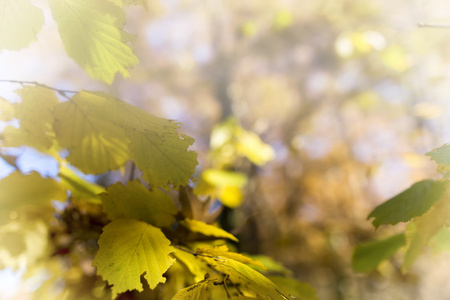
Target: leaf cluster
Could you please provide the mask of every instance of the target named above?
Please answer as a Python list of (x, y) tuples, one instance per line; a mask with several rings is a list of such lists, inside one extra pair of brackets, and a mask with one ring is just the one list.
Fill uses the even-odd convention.
[(428, 179), (417, 182), (407, 189), (377, 207), (369, 214), (368, 219), (373, 218), (372, 223), (376, 228), (382, 225), (395, 225), (401, 222), (408, 223), (404, 232), (379, 240), (368, 242), (357, 247), (353, 255), (353, 269), (358, 272), (367, 272), (376, 269), (381, 262), (389, 258), (402, 248), (406, 248), (401, 269), (405, 272), (410, 269), (414, 262), (427, 245), (438, 251), (449, 250), (446, 238), (449, 229), (450, 203), (448, 178), (447, 171), (450, 165), (450, 148), (446, 144), (426, 154), (438, 164), (438, 170), (444, 173), (443, 178), (439, 180)]

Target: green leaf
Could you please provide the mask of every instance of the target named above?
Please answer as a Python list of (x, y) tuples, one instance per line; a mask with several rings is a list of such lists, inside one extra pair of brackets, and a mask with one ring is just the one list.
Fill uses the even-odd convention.
[(319, 300), (316, 294), (316, 290), (306, 283), (295, 280), (294, 279), (280, 276), (269, 276), (268, 278), (278, 286), (283, 292), (283, 294), (289, 295), (291, 299), (312, 300)]
[(119, 168), (131, 157), (139, 168), (143, 170), (143, 178), (154, 186), (165, 187), (170, 183), (176, 186), (186, 184), (192, 176), (197, 164), (196, 153), (186, 149), (192, 144), (193, 139), (184, 135), (180, 137), (177, 131), (179, 125), (171, 121), (157, 117), (102, 92), (88, 92), (82, 91), (73, 97), (71, 101), (62, 103), (56, 107), (54, 127), (57, 139), (60, 145), (70, 150), (67, 160), (83, 172), (97, 174)]
[(141, 220), (158, 227), (170, 226), (175, 220), (175, 216), (177, 212), (176, 206), (170, 197), (157, 189), (150, 191), (137, 180), (129, 182), (125, 186), (120, 182), (108, 187), (106, 191), (101, 197), (105, 211), (109, 219), (128, 218)]
[(137, 58), (130, 47), (125, 43), (131, 40), (132, 36), (122, 30), (126, 20), (124, 11), (118, 6), (106, 0), (49, 0), (49, 4), (54, 18), (58, 26), (59, 32), (68, 56), (75, 60), (92, 78), (99, 79), (110, 84), (113, 80), (116, 73), (119, 72), (125, 77), (129, 76), (129, 69), (135, 66), (138, 62)]
[(387, 259), (393, 255), (398, 249), (402, 247), (406, 244), (405, 235), (403, 234), (398, 234), (391, 237), (385, 239), (373, 241), (357, 246), (353, 254), (352, 261), (352, 267), (355, 272), (368, 272), (374, 270), (383, 260)]
[(254, 296), (261, 296), (275, 300), (280, 299), (284, 300), (288, 299), (272, 281), (250, 267), (240, 262), (231, 259), (221, 258), (223, 259), (215, 258), (202, 257), (212, 268), (224, 274), (229, 275), (229, 278), (232, 283), (239, 286), (239, 290), (243, 291), (247, 291)]
[(441, 165), (450, 165), (450, 144), (446, 144), (433, 150), (425, 154), (428, 156), (438, 164)]
[(443, 227), (447, 225), (450, 212), (450, 203), (449, 199), (442, 200), (434, 206), (424, 215), (416, 219), (408, 225), (406, 237), (407, 237), (407, 248), (402, 267), (402, 271), (405, 271), (409, 269), (433, 236), (437, 234)]
[(171, 299), (174, 300), (184, 300), (188, 299), (195, 300), (208, 300), (211, 294), (211, 286), (213, 286), (213, 281), (211, 280), (205, 280), (197, 283), (193, 285), (187, 287), (177, 292), (177, 294)]
[(375, 218), (372, 222), (375, 227), (386, 224), (390, 224), (394, 225), (400, 222), (406, 222), (415, 217), (422, 215), (426, 212), (436, 203), (441, 200), (447, 188), (447, 183), (443, 181), (424, 180), (414, 184), (409, 188), (401, 193), (375, 208), (368, 217), (368, 219)]
[(0, 223), (4, 222), (5, 215), (12, 211), (20, 210), (29, 206), (42, 205), (50, 205), (52, 199), (62, 201), (66, 199), (66, 192), (55, 180), (41, 177), (37, 172), (33, 172), (29, 175), (25, 175), (19, 172), (13, 172), (8, 176), (0, 180)]
[(109, 1), (116, 4), (116, 5), (121, 6), (139, 5), (143, 7), (147, 10), (148, 10), (148, 1), (150, 0), (107, 0)]
[(24, 87), (16, 92), (22, 97), (22, 102), (13, 104), (14, 110), (14, 117), (21, 120), (19, 128), (9, 127), (5, 128), (4, 134), (5, 138), (4, 147), (18, 147), (24, 145), (33, 147), (42, 152), (46, 152), (53, 145), (52, 134), (53, 136), (52, 123), (53, 118), (52, 113), (54, 108), (59, 102), (54, 92), (43, 87)]
[(212, 225), (210, 225), (198, 220), (192, 220), (187, 218), (179, 222), (182, 225), (188, 229), (193, 232), (200, 233), (207, 236), (213, 236), (219, 238), (225, 238), (230, 239), (237, 242), (238, 240), (235, 236), (231, 234), (224, 230)]
[(29, 46), (32, 42), (36, 40), (36, 36), (39, 32), (44, 24), (44, 16), (42, 10), (31, 4), (29, 0), (17, 0), (9, 1), (0, 1), (0, 9), (1, 13), (0, 22), (0, 49), (17, 50)]
[(175, 260), (168, 255), (175, 250), (170, 246), (170, 242), (163, 234), (160, 229), (141, 221), (125, 219), (117, 219), (105, 226), (98, 242), (99, 246), (99, 250), (93, 262), (93, 266), (97, 267), (97, 274), (102, 276), (108, 283), (112, 285), (112, 295), (114, 299), (118, 294), (126, 291), (135, 289), (139, 291), (143, 290), (140, 278), (145, 272), (144, 277), (152, 290), (160, 283), (164, 283), (167, 279), (162, 276)]

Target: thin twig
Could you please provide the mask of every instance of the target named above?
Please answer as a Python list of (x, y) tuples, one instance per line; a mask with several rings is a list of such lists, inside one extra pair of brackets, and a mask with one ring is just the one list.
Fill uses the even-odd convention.
[(134, 162), (132, 160), (131, 165), (129, 177), (129, 181), (133, 181), (134, 180), (135, 170), (136, 166)]
[(218, 259), (218, 257), (213, 256), (199, 253), (191, 251), (181, 247), (178, 245), (174, 245), (172, 246), (178, 249), (191, 254), (195, 256), (199, 256), (211, 258), (216, 259)]
[(15, 83), (21, 84), (22, 86), (26, 84), (30, 84), (53, 90), (66, 97), (65, 93), (75, 93), (73, 94), (79, 93), (79, 91), (65, 90), (52, 87), (51, 87), (47, 85), (36, 82), (30, 81), (9, 80), (5, 79), (0, 79), (0, 82)]
[(418, 26), (420, 27), (431, 28), (450, 28), (450, 24), (437, 24), (420, 22), (419, 24), (418, 22)]

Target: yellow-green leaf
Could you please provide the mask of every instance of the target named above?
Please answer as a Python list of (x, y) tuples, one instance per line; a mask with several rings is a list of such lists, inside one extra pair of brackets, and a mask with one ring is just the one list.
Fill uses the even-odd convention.
[(212, 225), (207, 224), (204, 222), (196, 220), (192, 220), (187, 218), (182, 221), (180, 221), (181, 224), (188, 229), (193, 232), (201, 233), (202, 234), (208, 236), (213, 236), (219, 238), (223, 238), (230, 239), (237, 242), (238, 240), (235, 236), (231, 234), (224, 230)]
[(47, 255), (48, 247), (49, 228), (45, 221), (41, 219), (34, 219), (19, 222), (14, 221), (0, 227), (0, 268), (9, 267), (15, 269), (19, 268), (24, 265), (31, 266), (38, 260)]
[(133, 37), (122, 30), (126, 20), (124, 11), (118, 6), (106, 0), (49, 0), (50, 7), (54, 18), (58, 26), (59, 32), (68, 56), (75, 60), (90, 76), (108, 83), (112, 82), (116, 73), (119, 72), (125, 77), (129, 76), (129, 69), (135, 66), (138, 62), (137, 58), (130, 47), (126, 43)]
[(52, 136), (53, 136), (52, 123), (53, 118), (52, 113), (53, 109), (59, 102), (54, 92), (48, 89), (39, 87), (24, 87), (16, 92), (22, 97), (22, 102), (13, 104), (14, 108), (14, 117), (20, 120), (20, 128), (8, 127), (4, 130), (5, 141), (3, 146), (8, 147), (18, 147), (24, 145), (33, 147), (41, 152), (45, 152), (53, 145)]
[(315, 289), (310, 286), (309, 284), (295, 280), (294, 279), (280, 276), (269, 276), (268, 278), (278, 286), (283, 292), (283, 294), (286, 294), (290, 296), (290, 299), (313, 300), (318, 300)]
[(29, 0), (5, 0), (0, 2), (0, 49), (17, 50), (29, 46), (32, 42), (36, 40), (36, 36), (41, 29), (44, 23), (44, 16), (42, 10), (31, 4)]
[(238, 253), (232, 252), (229, 251), (227, 246), (226, 245), (222, 245), (220, 246), (199, 248), (195, 251), (200, 254), (205, 254), (213, 256), (229, 258), (233, 259), (242, 263), (249, 264), (253, 264), (251, 265), (262, 267), (260, 268), (266, 269), (266, 267), (260, 262), (251, 258)]
[(98, 195), (105, 192), (105, 188), (101, 186), (91, 182), (89, 182), (79, 176), (72, 170), (66, 166), (61, 164), (60, 167), (60, 171), (58, 175), (61, 179), (61, 184), (69, 190), (70, 190), (73, 196), (77, 197), (82, 198), (96, 204), (102, 203), (101, 202)]
[(158, 227), (170, 226), (175, 220), (175, 216), (177, 212), (176, 206), (170, 197), (166, 194), (157, 189), (150, 191), (137, 180), (126, 183), (125, 187), (121, 182), (119, 182), (108, 187), (105, 194), (100, 195), (104, 206), (104, 210), (108, 216), (108, 218), (112, 220), (120, 218), (138, 219)]
[(268, 299), (277, 300), (277, 299), (284, 300), (288, 299), (272, 281), (250, 267), (240, 262), (230, 259), (222, 258), (224, 259), (202, 257), (212, 268), (224, 274), (229, 275), (229, 278), (232, 283), (239, 286), (239, 290), (243, 291), (247, 291), (253, 296), (251, 297), (258, 296), (267, 297)]
[(108, 0), (111, 2), (116, 4), (117, 5), (122, 6), (139, 5), (143, 7), (147, 10), (148, 10), (148, 1), (150, 0)]
[(0, 223), (2, 223), (2, 217), (12, 211), (18, 210), (29, 206), (50, 204), (51, 200), (56, 200), (63, 201), (66, 197), (66, 191), (55, 180), (41, 177), (38, 173), (34, 172), (28, 175), (25, 175), (19, 172), (15, 172), (0, 180)]
[(176, 186), (188, 183), (197, 165), (196, 152), (186, 150), (192, 144), (193, 139), (187, 136), (180, 137), (177, 131), (179, 125), (175, 122), (157, 117), (106, 94), (101, 92), (88, 92), (82, 91), (73, 97), (71, 101), (60, 104), (55, 110), (55, 120), (54, 127), (57, 139), (60, 145), (71, 150), (67, 160), (83, 172), (97, 174), (120, 167), (127, 160), (131, 157), (139, 168), (143, 170), (143, 178), (153, 186), (166, 187), (170, 182)]
[(122, 128), (111, 123), (104, 119), (101, 114), (108, 114), (108, 109), (114, 109), (105, 103), (103, 108), (89, 105), (96, 99), (91, 99), (88, 93), (81, 92), (73, 97), (72, 101), (61, 103), (55, 108), (54, 115), (55, 120), (53, 125), (57, 140), (60, 146), (70, 149), (70, 153), (66, 160), (86, 174), (99, 174), (107, 171), (116, 169), (123, 165), (129, 158), (127, 138), (125, 132)]
[(7, 100), (0, 97), (0, 121), (8, 121), (14, 118), (14, 108), (12, 104), (8, 101)]
[(174, 300), (208, 300), (211, 294), (211, 286), (213, 285), (213, 281), (209, 280), (204, 280), (183, 289), (177, 292), (177, 294), (171, 299)]
[(435, 205), (424, 215), (415, 219), (408, 225), (406, 234), (407, 242), (407, 249), (404, 258), (402, 269), (404, 271), (408, 270), (433, 236), (435, 235), (447, 224), (450, 213), (450, 203), (449, 199), (444, 199)]
[(132, 157), (137, 166), (143, 171), (143, 178), (155, 186), (166, 187), (168, 183), (172, 183), (176, 186), (187, 184), (193, 173), (197, 164), (196, 153), (192, 151), (186, 151), (189, 146), (194, 142), (194, 139), (186, 135), (179, 136), (175, 131), (173, 132), (167, 131), (162, 134), (152, 131), (137, 132), (139, 131), (130, 130), (127, 132), (132, 144), (131, 153)]
[(118, 294), (126, 291), (135, 289), (139, 291), (143, 290), (140, 278), (145, 272), (144, 277), (152, 290), (160, 283), (164, 283), (167, 279), (162, 276), (173, 263), (174, 259), (168, 255), (175, 250), (170, 246), (170, 242), (163, 234), (160, 229), (144, 222), (127, 219), (117, 219), (105, 226), (98, 242), (99, 246), (99, 250), (92, 264), (97, 268), (97, 274), (102, 276), (108, 283), (112, 285), (112, 295), (114, 299)]
[(197, 282), (203, 279), (204, 279), (205, 274), (207, 273), (207, 269), (206, 264), (195, 256), (191, 254), (184, 251), (178, 250), (176, 249), (175, 253), (173, 254), (177, 260), (177, 261), (182, 263), (190, 272), (194, 277), (194, 281)]

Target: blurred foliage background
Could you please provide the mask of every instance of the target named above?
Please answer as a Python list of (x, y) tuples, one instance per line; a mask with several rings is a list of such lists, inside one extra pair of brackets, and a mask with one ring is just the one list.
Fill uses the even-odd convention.
[[(160, 0), (150, 2), (149, 13), (138, 7), (127, 8), (128, 20), (125, 28), (137, 36), (133, 46), (140, 62), (129, 78), (117, 77), (111, 86), (92, 80), (73, 62), (66, 57), (55, 26), (49, 18), (36, 43), (18, 52), (0, 52), (0, 79), (29, 80), (68, 90), (103, 90), (154, 114), (183, 122), (183, 130), (196, 139), (193, 149), (199, 153), (197, 193), (212, 192), (229, 206), (222, 212), (221, 223), (240, 238), (240, 251), (271, 256), (293, 271), (296, 277), (316, 288), (320, 299), (449, 299), (450, 289), (446, 283), (450, 261), (446, 255), (423, 254), (409, 274), (401, 274), (398, 261), (393, 259), (370, 274), (356, 274), (351, 269), (351, 257), (354, 246), (395, 228), (381, 228), (376, 232), (366, 218), (375, 206), (421, 179), (436, 176), (435, 167), (424, 154), (450, 140), (450, 56), (449, 29), (437, 27), (419, 27), (418, 23), (450, 25), (450, 8), (445, 1), (349, 1), (308, 1)], [(0, 83), (0, 97), (17, 99), (13, 91), (20, 85)], [(92, 270), (86, 265), (83, 275), (92, 277)], [(47, 11), (44, 1), (32, 1)], [(73, 280), (83, 280), (76, 273)]]

